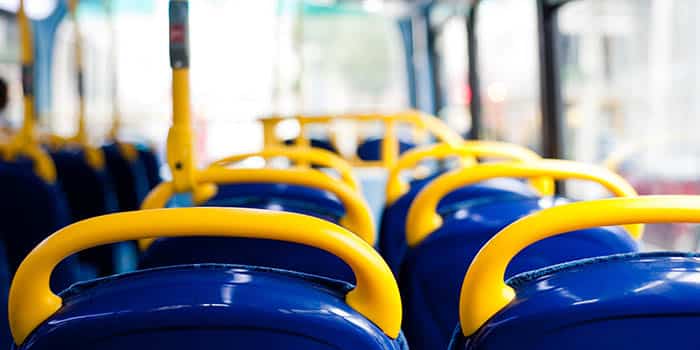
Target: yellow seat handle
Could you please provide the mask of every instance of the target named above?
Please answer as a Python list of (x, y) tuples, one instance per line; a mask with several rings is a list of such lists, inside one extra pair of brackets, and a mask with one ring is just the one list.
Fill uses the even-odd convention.
[[(490, 141), (465, 141), (457, 145), (442, 143), (409, 151), (402, 156), (394, 167), (390, 168), (386, 189), (386, 200), (388, 204), (392, 204), (410, 190), (410, 184), (400, 176), (403, 171), (414, 168), (421, 162), (427, 158), (442, 159), (453, 157), (460, 157), (464, 166), (476, 165), (478, 157), (500, 158), (515, 161), (528, 161), (542, 159), (538, 154), (526, 148), (516, 145), (507, 143)], [(554, 188), (554, 182), (547, 178), (536, 178), (531, 180), (531, 185), (543, 195), (552, 195)]]
[(225, 167), (233, 165), (247, 159), (255, 157), (260, 157), (267, 160), (271, 158), (282, 157), (286, 158), (293, 162), (308, 163), (325, 167), (330, 168), (338, 172), (339, 176), (344, 182), (355, 190), (360, 191), (360, 186), (359, 182), (353, 173), (353, 170), (350, 164), (338, 156), (331, 152), (323, 149), (308, 147), (270, 147), (258, 152), (254, 152), (235, 155), (218, 160), (212, 163), (209, 167)]
[(573, 203), (554, 207), (534, 213), (515, 222), (494, 236), (479, 252), (471, 264), (462, 285), (460, 301), (460, 320), (463, 333), (466, 337), (472, 335), (492, 317), (510, 303), (515, 297), (515, 291), (504, 282), (505, 271), (511, 259), (528, 246), (538, 241), (567, 232), (603, 226), (624, 225), (643, 223), (662, 223), (685, 222), (700, 223), (700, 196), (645, 196), (633, 198), (615, 198)]
[(224, 208), (178, 208), (130, 212), (108, 215), (85, 220), (69, 226), (53, 234), (34, 249), (24, 260), (15, 274), (9, 297), (9, 309), (11, 330), (16, 344), (22, 344), (33, 330), (62, 307), (62, 299), (50, 290), (49, 282), (52, 271), (63, 259), (80, 251), (102, 245), (151, 237), (190, 237), (194, 236), (241, 237), (277, 240), (298, 243), (321, 249), (337, 256), (349, 265), (357, 280), (356, 288), (346, 295), (346, 301), (352, 308), (372, 321), (390, 337), (395, 338), (399, 335), (402, 311), (398, 287), (389, 268), (375, 250), (355, 235), (340, 227), (324, 220), (297, 214), (248, 209)]
[[(442, 218), (437, 212), (437, 207), (440, 200), (451, 192), (457, 189), (491, 179), (504, 177), (521, 178), (548, 177), (561, 180), (568, 179), (588, 180), (599, 183), (616, 196), (621, 197), (630, 197), (637, 196), (635, 189), (624, 179), (618, 175), (602, 167), (578, 162), (562, 160), (543, 159), (537, 161), (527, 162), (489, 163), (450, 172), (438, 178), (422, 189), (412, 204), (407, 217), (406, 228), (407, 241), (410, 246), (416, 246), (442, 225)], [(633, 225), (626, 228), (634, 239), (641, 239), (643, 231), (643, 225)]]
[[(340, 220), (340, 224), (360, 237), (371, 245), (375, 245), (377, 237), (371, 210), (369, 206), (360, 194), (345, 184), (336, 180), (324, 173), (311, 169), (296, 168), (288, 169), (236, 169), (213, 167), (198, 173), (196, 177), (198, 184), (214, 184), (218, 185), (229, 184), (260, 183), (278, 183), (305, 186), (327, 191), (336, 196), (344, 206), (346, 215)], [(142, 209), (149, 209), (164, 208), (175, 193), (175, 187), (172, 183), (166, 182), (156, 187), (146, 198), (142, 204)], [(138, 245), (143, 249), (147, 248), (153, 240), (141, 240)]]
[(408, 110), (392, 114), (381, 114), (377, 113), (363, 114), (329, 115), (307, 116), (300, 115), (288, 117), (273, 116), (259, 119), (263, 124), (263, 130), (266, 147), (274, 147), (280, 143), (274, 133), (274, 129), (282, 120), (295, 120), (300, 124), (301, 132), (295, 141), (297, 145), (308, 146), (310, 142), (306, 136), (304, 130), (309, 124), (329, 124), (337, 120), (349, 121), (358, 123), (375, 122), (381, 123), (385, 128), (381, 148), (381, 161), (363, 161), (356, 159), (352, 159), (354, 165), (362, 167), (373, 167), (377, 166), (388, 168), (393, 167), (399, 155), (399, 142), (395, 127), (399, 124), (407, 124), (422, 132), (426, 132), (432, 135), (439, 141), (455, 146), (463, 142), (461, 136), (452, 130), (437, 117), (425, 114), (416, 110)]

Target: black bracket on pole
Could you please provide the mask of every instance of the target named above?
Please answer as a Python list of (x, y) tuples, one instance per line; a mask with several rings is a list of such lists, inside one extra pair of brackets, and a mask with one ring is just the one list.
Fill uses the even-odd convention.
[(170, 55), (171, 67), (175, 69), (188, 68), (190, 63), (189, 50), (189, 9), (188, 2), (184, 1), (170, 1), (169, 7), (170, 27)]

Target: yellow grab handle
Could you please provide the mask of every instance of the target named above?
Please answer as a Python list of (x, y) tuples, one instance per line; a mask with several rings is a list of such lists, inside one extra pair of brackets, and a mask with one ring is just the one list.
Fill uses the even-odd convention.
[(644, 223), (662, 223), (685, 222), (700, 223), (700, 196), (644, 196), (633, 198), (617, 198), (578, 202), (554, 207), (534, 213), (515, 222), (504, 229), (491, 239), (479, 252), (471, 264), (462, 285), (460, 301), (460, 320), (463, 334), (469, 336), (473, 334), (491, 318), (515, 298), (515, 291), (504, 283), (505, 271), (511, 259), (528, 246), (538, 241), (567, 232), (602, 226), (625, 225)]
[[(198, 184), (213, 184), (217, 185), (243, 183), (280, 183), (310, 187), (327, 191), (336, 196), (344, 206), (346, 214), (340, 221), (341, 225), (353, 232), (371, 245), (375, 245), (377, 238), (371, 210), (365, 200), (353, 189), (323, 173), (312, 169), (244, 169), (210, 168), (198, 174), (197, 179)], [(174, 184), (166, 182), (156, 187), (146, 198), (142, 204), (142, 208), (147, 209), (163, 208), (175, 192)], [(138, 243), (142, 249), (147, 248), (152, 240), (144, 240)]]
[(323, 149), (308, 147), (297, 147), (293, 146), (285, 147), (276, 147), (272, 146), (265, 149), (259, 152), (255, 152), (235, 155), (221, 159), (212, 163), (209, 167), (224, 167), (232, 165), (252, 157), (260, 157), (266, 159), (278, 157), (285, 157), (291, 161), (309, 163), (330, 168), (337, 171), (344, 182), (355, 190), (360, 190), (360, 185), (358, 180), (353, 174), (353, 170), (350, 164), (338, 156), (331, 152)]
[(378, 161), (363, 161), (355, 159), (351, 160), (357, 165), (365, 167), (369, 166), (390, 167), (394, 165), (398, 154), (398, 139), (394, 128), (398, 124), (410, 124), (417, 130), (428, 132), (439, 141), (455, 146), (460, 144), (463, 140), (460, 135), (452, 130), (438, 118), (415, 110), (410, 110), (392, 114), (353, 114), (330, 116), (325, 115), (315, 116), (305, 116), (299, 115), (286, 118), (277, 116), (258, 119), (263, 123), (263, 130), (266, 148), (279, 143), (274, 133), (274, 127), (282, 120), (297, 120), (301, 127), (301, 132), (296, 141), (296, 145), (308, 146), (309, 141), (305, 135), (306, 126), (310, 124), (328, 124), (337, 120), (343, 120), (361, 123), (370, 122), (378, 122), (384, 125), (385, 133), (381, 148), (382, 159)]
[(55, 233), (41, 243), (25, 258), (15, 275), (10, 292), (9, 303), (10, 325), (16, 344), (22, 344), (33, 330), (62, 307), (62, 299), (50, 290), (49, 283), (51, 272), (64, 258), (83, 250), (102, 245), (157, 236), (178, 237), (204, 236), (260, 238), (298, 243), (322, 249), (337, 256), (349, 265), (355, 274), (357, 282), (356, 288), (346, 295), (346, 303), (373, 322), (389, 336), (395, 339), (399, 334), (402, 311), (398, 287), (389, 268), (375, 250), (353, 234), (342, 228), (329, 222), (304, 215), (248, 209), (224, 208), (178, 208), (129, 212), (102, 216), (78, 222)]
[[(410, 246), (416, 246), (442, 225), (442, 218), (437, 212), (438, 203), (445, 196), (456, 189), (494, 178), (510, 177), (521, 178), (546, 177), (557, 179), (577, 179), (597, 182), (618, 197), (630, 197), (637, 196), (635, 189), (624, 179), (618, 175), (604, 168), (579, 162), (561, 160), (543, 159), (538, 161), (526, 162), (496, 163), (489, 163), (454, 171), (441, 176), (422, 189), (412, 204), (407, 217), (406, 228), (407, 241)], [(626, 228), (634, 239), (641, 239), (643, 231), (643, 225), (633, 225)]]
[[(455, 146), (450, 144), (442, 143), (423, 148), (412, 150), (403, 155), (395, 166), (390, 169), (386, 188), (387, 204), (392, 203), (409, 191), (411, 185), (399, 176), (404, 171), (415, 167), (422, 161), (427, 158), (443, 159), (457, 156), (463, 159), (465, 166), (476, 164), (476, 157), (492, 157), (518, 161), (528, 161), (542, 159), (538, 154), (526, 148), (516, 145), (507, 143), (490, 141), (465, 141)], [(531, 184), (543, 195), (552, 195), (554, 190), (554, 182), (547, 178), (536, 178), (531, 180)]]

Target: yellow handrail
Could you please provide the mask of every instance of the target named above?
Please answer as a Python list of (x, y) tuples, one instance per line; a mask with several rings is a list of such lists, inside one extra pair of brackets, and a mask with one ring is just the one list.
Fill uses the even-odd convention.
[[(518, 161), (528, 161), (541, 159), (538, 154), (526, 148), (513, 144), (490, 141), (464, 141), (456, 146), (444, 143), (437, 144), (427, 147), (414, 149), (404, 154), (394, 166), (390, 168), (386, 188), (386, 203), (391, 204), (410, 190), (410, 184), (400, 176), (403, 171), (416, 167), (419, 163), (428, 158), (441, 159), (452, 157), (460, 157), (464, 166), (470, 166), (476, 164), (476, 157), (495, 157)], [(543, 178), (532, 179), (530, 184), (544, 195), (549, 195), (553, 194), (554, 183), (551, 179)]]
[(477, 331), (492, 317), (509, 304), (515, 297), (515, 291), (504, 282), (505, 271), (510, 261), (521, 251), (535, 242), (567, 232), (603, 226), (684, 222), (700, 223), (700, 196), (650, 196), (631, 198), (617, 198), (573, 203), (550, 208), (534, 213), (515, 222), (494, 236), (478, 253), (469, 267), (462, 286), (460, 301), (460, 319), (462, 331), (465, 336), (473, 335)]
[(362, 166), (371, 166), (392, 167), (399, 157), (399, 140), (395, 129), (398, 124), (409, 124), (417, 129), (426, 131), (433, 136), (440, 142), (457, 145), (464, 140), (436, 117), (425, 114), (419, 111), (410, 110), (404, 112), (392, 114), (360, 114), (309, 116), (300, 115), (289, 117), (276, 116), (261, 118), (260, 121), (263, 125), (264, 143), (266, 147), (283, 145), (282, 141), (278, 139), (275, 133), (275, 129), (280, 122), (287, 120), (296, 120), (300, 126), (300, 132), (295, 141), (295, 145), (308, 146), (310, 142), (306, 135), (305, 131), (310, 124), (329, 124), (334, 121), (341, 120), (357, 122), (381, 122), (384, 126), (383, 140), (380, 153), (382, 158), (379, 162), (353, 160), (355, 165)]
[[(624, 179), (618, 175), (604, 168), (572, 161), (545, 159), (531, 162), (489, 163), (454, 171), (441, 176), (422, 189), (412, 204), (409, 210), (406, 223), (406, 236), (409, 246), (416, 246), (442, 225), (443, 221), (441, 216), (437, 212), (438, 203), (445, 196), (456, 189), (494, 178), (510, 177), (521, 178), (546, 177), (557, 179), (577, 179), (597, 182), (618, 197), (633, 197), (638, 195), (635, 189)], [(626, 228), (634, 239), (641, 239), (643, 231), (643, 225), (633, 225)]]
[(44, 151), (40, 145), (35, 131), (36, 117), (34, 105), (34, 56), (31, 23), (27, 16), (25, 9), (24, 0), (20, 0), (17, 18), (18, 27), (20, 35), (23, 93), (23, 103), (24, 109), (22, 129), (15, 135), (12, 138), (7, 145), (0, 147), (0, 152), (5, 159), (9, 160), (13, 160), (20, 156), (25, 156), (32, 160), (35, 173), (45, 181), (49, 183), (55, 182), (56, 178), (56, 171), (55, 166), (50, 156)]
[(295, 162), (305, 162), (321, 166), (330, 168), (338, 172), (342, 180), (348, 185), (356, 190), (360, 191), (360, 183), (353, 174), (353, 170), (349, 163), (333, 153), (323, 149), (307, 147), (270, 147), (260, 151), (241, 154), (230, 156), (213, 162), (209, 167), (226, 167), (254, 157), (260, 157), (267, 160), (272, 158), (283, 157)]
[[(197, 181), (201, 184), (215, 185), (245, 183), (280, 183), (311, 187), (327, 191), (336, 196), (342, 203), (346, 213), (344, 217), (340, 219), (340, 224), (356, 234), (371, 245), (375, 244), (377, 237), (371, 209), (361, 195), (345, 184), (340, 182), (321, 172), (311, 169), (296, 168), (292, 169), (232, 169), (215, 167), (204, 170), (197, 175)], [(147, 196), (142, 205), (142, 209), (148, 209), (163, 208), (176, 191), (174, 183), (166, 182), (158, 186)], [(139, 242), (140, 249), (145, 249), (151, 244), (152, 240), (144, 240)]]
[(57, 232), (42, 242), (25, 258), (15, 275), (10, 292), (9, 303), (10, 326), (16, 344), (22, 344), (31, 332), (60, 309), (62, 305), (62, 298), (50, 291), (49, 282), (52, 271), (63, 259), (80, 251), (102, 245), (157, 236), (174, 237), (209, 236), (258, 238), (294, 242), (322, 249), (339, 257), (350, 266), (357, 280), (356, 288), (345, 296), (348, 305), (373, 322), (389, 337), (397, 338), (400, 330), (402, 311), (398, 287), (389, 268), (376, 251), (356, 236), (342, 228), (326, 221), (303, 215), (247, 209), (221, 208), (180, 208), (130, 212), (97, 217), (76, 223)]

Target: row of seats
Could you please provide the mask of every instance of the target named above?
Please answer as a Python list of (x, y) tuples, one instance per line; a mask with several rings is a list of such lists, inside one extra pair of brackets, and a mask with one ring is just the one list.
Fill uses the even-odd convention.
[[(0, 294), (5, 295), (9, 292), (10, 280), (31, 250), (51, 234), (69, 224), (100, 215), (138, 209), (142, 200), (151, 188), (160, 182), (160, 164), (154, 152), (147, 147), (120, 142), (114, 137), (100, 147), (91, 146), (80, 132), (75, 137), (64, 138), (39, 132), (36, 128), (37, 121), (34, 111), (33, 54), (31, 25), (24, 10), (24, 2), (19, 2), (18, 23), (22, 46), (21, 50), (24, 115), (21, 127), (16, 130), (3, 130), (0, 146), (0, 192), (3, 198), (0, 204)], [(64, 290), (74, 283), (127, 270), (134, 263), (135, 249), (134, 244), (123, 243), (113, 246), (97, 247), (77, 255), (72, 254), (61, 261), (51, 279), (51, 287), (56, 290)], [(4, 316), (0, 325), (0, 347), (9, 347), (12, 342)], [(81, 126), (85, 123), (81, 115)], [(7, 304), (3, 302), (3, 311)]]
[[(412, 196), (403, 227), (387, 224), (374, 241), (391, 241), (390, 237), (403, 236), (403, 255), (381, 258), (370, 240), (326, 222), (342, 222), (337, 218), (330, 218), (303, 204), (289, 211), (284, 204), (329, 199), (347, 208), (333, 193), (278, 174), (326, 175), (313, 168), (267, 169), (226, 168), (228, 161), (218, 162), (204, 178), (219, 187), (216, 197), (228, 196), (226, 204), (199, 203), (207, 208), (152, 210), (102, 217), (82, 222), (57, 233), (44, 246), (65, 249), (60, 253), (36, 249), (24, 264), (36, 274), (35, 263), (46, 269), (46, 253), (56, 264), (70, 252), (120, 240), (144, 239), (154, 235), (166, 237), (145, 243), (144, 260), (152, 259), (138, 271), (76, 285), (61, 295), (62, 302), (52, 306), (51, 318), (33, 322), (25, 348), (98, 346), (115, 349), (142, 342), (156, 346), (219, 346), (233, 340), (250, 346), (300, 348), (374, 348), (381, 349), (418, 348), (513, 348), (609, 348), (620, 343), (619, 337), (592, 336), (597, 332), (609, 333), (608, 326), (623, 332), (631, 327), (623, 320), (675, 334), (678, 320), (665, 327), (669, 317), (638, 320), (644, 302), (666, 289), (655, 288), (664, 268), (673, 268), (681, 279), (693, 274), (694, 255), (637, 254), (640, 226), (606, 227), (643, 221), (698, 221), (697, 197), (638, 198), (621, 178), (600, 168), (564, 161), (534, 159), (468, 165), (440, 175), (412, 181), (407, 191), (385, 209), (390, 214), (405, 196)], [(600, 183), (622, 199), (575, 203), (565, 198), (552, 197), (552, 179), (589, 179)], [(453, 149), (457, 157), (493, 157), (505, 154), (515, 146), (473, 142)], [(680, 286), (669, 295), (690, 295), (688, 281), (666, 276), (667, 284)], [(251, 207), (301, 213), (313, 216), (230, 209), (221, 206)], [(634, 287), (648, 294), (621, 306), (617, 304)], [(486, 318), (470, 308), (487, 309), (502, 297), (505, 301)], [(561, 294), (559, 284), (578, 293), (608, 293), (600, 301), (587, 294)], [(449, 154), (442, 145), (414, 151), (426, 154)], [(558, 328), (542, 328), (540, 317), (557, 319)], [(296, 147), (285, 150), (294, 154), (330, 153)], [(88, 330), (91, 337), (76, 344), (72, 333)], [(33, 301), (21, 295), (16, 307), (26, 309)], [(334, 182), (357, 195), (356, 188), (339, 178)], [(598, 290), (589, 283), (602, 277), (607, 283)], [(481, 288), (501, 288), (509, 293), (478, 292)], [(588, 305), (581, 315), (569, 315), (578, 305)], [(64, 248), (66, 237), (76, 237), (75, 247)], [(631, 275), (619, 282), (609, 270)], [(570, 342), (579, 327), (582, 333), (580, 342)], [(530, 184), (502, 178), (533, 178)], [(299, 156), (294, 159), (315, 164), (311, 156)], [(656, 315), (668, 310), (652, 302)], [(504, 335), (517, 332), (523, 341)], [(282, 154), (267, 149), (265, 157)], [(553, 296), (561, 299), (553, 306), (548, 304)], [(462, 159), (461, 165), (473, 163), (474, 159)], [(149, 198), (161, 197), (157, 188)], [(562, 312), (561, 320), (548, 312)], [(409, 342), (404, 339), (397, 329), (403, 329)], [(354, 300), (354, 293), (369, 293)], [(35, 297), (51, 292), (44, 288)], [(611, 314), (619, 318), (609, 325)], [(656, 346), (661, 342), (646, 339)], [(362, 291), (364, 285), (375, 289)]]
[[(378, 120), (384, 124), (384, 139), (361, 141), (374, 151), (346, 156), (336, 148), (313, 149), (303, 126), (332, 118), (293, 117), (303, 128), (294, 146), (270, 141), (271, 125), (283, 121), (279, 118), (262, 120), (266, 141), (264, 151), (224, 158), (200, 169), (196, 163), (189, 105), (188, 1), (174, 0), (170, 4), (171, 67), (173, 71), (173, 121), (167, 145), (167, 161), (173, 179), (157, 184), (143, 200), (139, 210), (87, 218), (56, 231), (32, 249), (17, 267), (8, 270), (14, 277), (8, 298), (9, 325), (16, 349), (113, 349), (136, 348), (169, 349), (201, 348), (320, 349), (587, 349), (692, 347), (700, 260), (695, 255), (667, 253), (639, 254), (642, 223), (700, 222), (700, 197), (637, 197), (635, 190), (621, 177), (603, 168), (569, 161), (543, 159), (525, 148), (496, 142), (453, 140), (448, 129), (433, 118), (410, 113), (346, 117), (344, 122)], [(108, 276), (81, 281), (67, 288), (54, 282), (78, 252), (78, 260), (103, 259), (111, 254), (93, 249), (138, 240), (140, 266), (127, 273), (113, 267)], [(24, 172), (18, 179), (34, 177), (36, 188), (50, 188), (61, 198), (50, 170), (55, 161), (45, 156), (39, 143), (10, 144), (2, 148), (7, 165)], [(358, 158), (386, 168), (386, 206), (378, 226), (352, 169)], [(555, 181), (570, 179), (597, 182), (618, 198), (580, 202), (555, 194)], [(394, 130), (399, 121), (432, 132), (441, 143), (404, 149)], [(7, 186), (30, 205), (11, 214), (34, 219), (41, 196)], [(27, 220), (6, 238), (10, 248), (31, 225), (44, 224), (49, 220)], [(82, 158), (90, 169), (98, 169), (99, 159), (84, 146)], [(255, 157), (264, 158), (265, 168), (246, 169), (241, 161)], [(52, 202), (54, 216), (72, 207), (69, 200), (64, 203)], [(90, 200), (100, 192), (74, 195), (73, 201)], [(289, 167), (274, 167), (276, 158), (285, 158)], [(421, 170), (428, 159), (435, 165), (427, 173)], [(140, 186), (132, 181), (126, 188), (134, 191)], [(332, 146), (330, 138), (318, 141)]]

